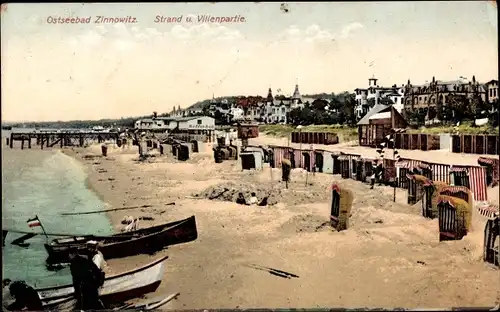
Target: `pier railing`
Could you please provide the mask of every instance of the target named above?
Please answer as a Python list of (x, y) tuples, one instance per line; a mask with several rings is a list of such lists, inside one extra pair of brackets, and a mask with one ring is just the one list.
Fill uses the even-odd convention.
[(112, 141), (116, 143), (119, 137), (119, 133), (115, 132), (108, 132), (88, 131), (84, 132), (71, 130), (58, 131), (44, 130), (39, 130), (35, 131), (17, 132), (12, 132), (6, 142), (10, 148), (14, 148), (14, 141), (21, 141), (21, 149), (24, 149), (26, 143), (28, 148), (31, 149), (34, 138), (36, 144), (42, 149), (45, 147), (49, 148), (57, 145), (61, 148), (65, 146), (75, 146), (82, 147), (91, 142), (96, 142), (100, 143), (108, 141)]

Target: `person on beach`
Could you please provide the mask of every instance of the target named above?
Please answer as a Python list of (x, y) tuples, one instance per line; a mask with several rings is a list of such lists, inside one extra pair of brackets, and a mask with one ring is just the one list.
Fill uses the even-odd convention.
[(26, 310), (29, 311), (43, 311), (43, 305), (37, 291), (31, 286), (27, 285), (25, 281), (15, 281), (9, 284), (10, 295), (16, 300), (14, 302), (8, 305), (6, 309), (12, 311)]
[(3, 285), (2, 292), (2, 305), (3, 311), (8, 311), (7, 308), (9, 305), (13, 303), (15, 299), (11, 296), (9, 287), (12, 281), (11, 280), (7, 278), (8, 279), (3, 279), (2, 284)]
[(99, 270), (103, 271), (106, 264), (103, 254), (98, 250), (98, 243), (95, 241), (88, 241), (87, 244), (87, 249), (92, 260)]
[(86, 254), (70, 254), (70, 269), (73, 281), (73, 286), (75, 290), (76, 306), (75, 308), (81, 310), (94, 310), (105, 309), (99, 298), (99, 289), (104, 283), (105, 274), (101, 269), (105, 260), (97, 249), (97, 242), (91, 241), (87, 245), (88, 249)]
[(379, 162), (377, 166), (377, 179), (380, 187), (382, 185), (383, 173), (384, 169), (382, 163), (383, 162)]
[(258, 198), (257, 200), (256, 193), (254, 192), (251, 193), (251, 199), (250, 197), (249, 204), (252, 205), (256, 205), (258, 202)]
[(376, 175), (375, 170), (372, 173), (371, 177), (370, 175), (370, 189), (373, 189), (375, 184)]
[(370, 177), (370, 189), (373, 189), (374, 187), (377, 174), (377, 169), (378, 169), (377, 165), (377, 161), (375, 159), (372, 163), (372, 175)]
[(242, 192), (241, 191), (238, 195), (238, 197), (236, 201), (237, 204), (243, 205), (247, 205), (245, 198)]

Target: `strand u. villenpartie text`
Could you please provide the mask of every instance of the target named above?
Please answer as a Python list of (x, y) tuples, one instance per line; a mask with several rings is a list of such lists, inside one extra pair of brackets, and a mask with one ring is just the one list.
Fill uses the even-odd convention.
[(214, 16), (206, 14), (201, 15), (197, 15), (195, 19), (193, 16), (186, 16), (185, 19), (183, 15), (175, 17), (176, 16), (169, 16), (157, 15), (154, 20), (155, 23), (179, 23), (184, 22), (191, 23), (195, 22), (202, 23), (242, 23), (246, 22), (245, 17), (240, 15), (228, 16)]

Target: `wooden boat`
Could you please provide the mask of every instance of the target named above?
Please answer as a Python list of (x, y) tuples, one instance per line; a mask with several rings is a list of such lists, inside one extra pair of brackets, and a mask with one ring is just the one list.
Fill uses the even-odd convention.
[(120, 258), (140, 254), (152, 254), (168, 246), (193, 241), (197, 239), (197, 230), (195, 216), (192, 216), (186, 219), (139, 230), (117, 234), (110, 236), (85, 236), (69, 238), (56, 239), (44, 246), (48, 253), (47, 264), (51, 265), (69, 262), (69, 254), (86, 248), (87, 241), (93, 240), (98, 242), (99, 251), (102, 253), (105, 259)]
[[(165, 270), (165, 261), (169, 256), (165, 256), (147, 265), (137, 269), (109, 277), (106, 277), (103, 285), (100, 290), (100, 297), (104, 305), (108, 306), (114, 303), (120, 303), (131, 299), (140, 297), (145, 294), (155, 291), (161, 283)], [(66, 303), (72, 299), (74, 294), (74, 290), (73, 285), (64, 285), (61, 286), (37, 289), (39, 295), (45, 308), (50, 309), (54, 309)]]

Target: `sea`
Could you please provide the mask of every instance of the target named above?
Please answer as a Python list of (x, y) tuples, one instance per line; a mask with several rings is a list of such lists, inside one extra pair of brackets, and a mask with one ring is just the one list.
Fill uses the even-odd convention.
[[(31, 149), (16, 147), (10, 149), (6, 144), (6, 138), (10, 136), (10, 131), (17, 130), (2, 130), (1, 152), (2, 160), (2, 229), (42, 233), (42, 227), (29, 228), (27, 221), (37, 215), (47, 233), (108, 235), (113, 233), (112, 225), (104, 213), (69, 216), (62, 216), (61, 213), (76, 212), (104, 209), (105, 205), (95, 193), (87, 188), (85, 171), (81, 164), (76, 160), (56, 150), (47, 149), (41, 150), (39, 146), (33, 144)], [(26, 241), (30, 246), (22, 247), (10, 243), (24, 234), (9, 233), (2, 251), (2, 279), (9, 278), (13, 280), (23, 280), (35, 288), (55, 286), (71, 283), (71, 276), (68, 267), (58, 271), (49, 271), (46, 267), (47, 254), (44, 248), (44, 244), (48, 239), (43, 235), (38, 235)], [(50, 236), (49, 241), (57, 237)]]

